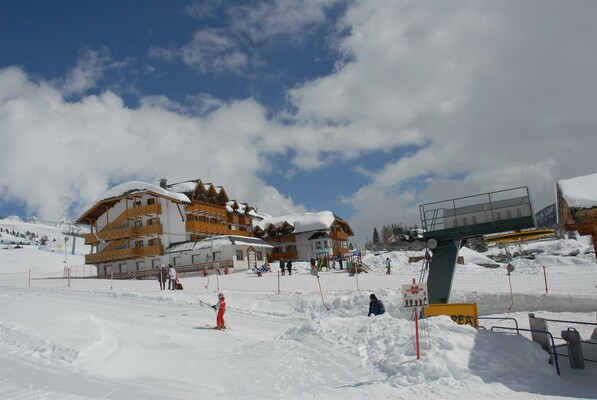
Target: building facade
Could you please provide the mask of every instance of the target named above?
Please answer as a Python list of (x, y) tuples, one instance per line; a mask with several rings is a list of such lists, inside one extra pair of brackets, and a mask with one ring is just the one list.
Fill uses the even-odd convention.
[[(133, 275), (139, 277), (154, 271), (163, 264), (174, 263), (172, 254), (168, 254), (164, 251), (174, 243), (189, 241), (199, 241), (211, 236), (228, 235), (247, 237), (251, 235), (252, 228), (253, 208), (248, 205), (229, 199), (223, 187), (203, 182), (199, 179), (168, 185), (166, 180), (162, 179), (159, 186), (137, 181), (120, 184), (106, 192), (77, 219), (77, 223), (88, 224), (92, 232), (85, 236), (85, 243), (91, 246), (91, 253), (86, 256), (86, 264), (96, 265), (98, 269), (98, 276), (114, 275), (122, 277)], [(213, 258), (207, 262), (216, 262)]]
[(307, 261), (311, 258), (324, 257), (332, 258), (349, 252), (349, 237), (355, 234), (347, 222), (329, 211), (323, 211), (318, 213), (291, 214), (278, 217), (267, 217), (258, 222), (253, 229), (253, 236), (260, 238), (274, 247), (268, 258), (270, 262), (276, 261), (281, 259), (297, 261)]

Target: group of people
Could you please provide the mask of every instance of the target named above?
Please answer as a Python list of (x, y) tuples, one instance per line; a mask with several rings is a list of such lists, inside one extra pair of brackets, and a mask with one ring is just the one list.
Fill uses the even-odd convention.
[(180, 282), (175, 268), (171, 264), (165, 265), (167, 264), (162, 264), (160, 270), (158, 274), (158, 279), (160, 286), (160, 290), (165, 290), (166, 282), (168, 282), (168, 290), (183, 290), (182, 284)]
[(283, 258), (281, 258), (279, 262), (279, 266), (282, 275), (285, 275), (285, 271), (288, 271), (288, 275), (292, 275), (292, 262), (289, 258), (286, 263), (285, 263)]
[[(214, 328), (221, 330), (226, 329), (226, 324), (224, 320), (224, 316), (226, 309), (226, 302), (224, 294), (220, 292), (218, 295), (218, 299), (217, 303), (211, 306), (216, 312), (216, 327)], [(385, 308), (382, 301), (377, 298), (375, 294), (371, 293), (370, 298), (368, 316), (375, 315), (375, 316), (385, 314)]]

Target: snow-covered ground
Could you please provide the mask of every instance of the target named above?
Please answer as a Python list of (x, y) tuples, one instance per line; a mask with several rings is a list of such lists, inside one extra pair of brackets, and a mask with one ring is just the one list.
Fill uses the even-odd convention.
[[(200, 276), (182, 277), (183, 291), (160, 291), (156, 280), (113, 281), (90, 279), (62, 279), (65, 265), (80, 276), (93, 275), (92, 267), (84, 266), (82, 240), (72, 249), (25, 246), (19, 250), (4, 244), (0, 250), (0, 388), (1, 399), (319, 399), (466, 399), (597, 398), (597, 366), (589, 361), (584, 370), (570, 370), (567, 359), (560, 359), (561, 378), (547, 361), (549, 356), (526, 335), (508, 335), (489, 330), (493, 325), (512, 326), (512, 320), (480, 320), (487, 330), (454, 324), (448, 317), (434, 317), (421, 321), (421, 358), (417, 361), (414, 343), (414, 323), (410, 318), (410, 310), (402, 308), (401, 285), (419, 277), (422, 262), (409, 264), (408, 257), (416, 253), (393, 252), (363, 257), (371, 272), (353, 277), (337, 270), (322, 272), (320, 281), (309, 275), (306, 263), (296, 263), (297, 273), (278, 278), (276, 271), (259, 277), (242, 272), (208, 279)], [(457, 268), (451, 301), (475, 301), (484, 317), (516, 318), (521, 328), (528, 328), (528, 312), (550, 319), (596, 323), (597, 306), (597, 266), (588, 238), (523, 244), (524, 250), (543, 251), (533, 260), (514, 258), (515, 271), (508, 277), (502, 263), (496, 268), (479, 267), (487, 261), (486, 255), (462, 249), (465, 264)], [(225, 292), (228, 306), (226, 321), (231, 329), (221, 332), (209, 328), (216, 323), (214, 311), (200, 301), (214, 304), (218, 290)], [(368, 296), (373, 290), (386, 305), (387, 313), (377, 317), (367, 317)], [(594, 326), (578, 325), (583, 339), (589, 338)], [(388, 256), (392, 261), (392, 275), (386, 276), (383, 261)], [(556, 337), (568, 325), (549, 323)], [(56, 242), (61, 244), (60, 231), (56, 231)], [(505, 251), (493, 248), (488, 254)]]

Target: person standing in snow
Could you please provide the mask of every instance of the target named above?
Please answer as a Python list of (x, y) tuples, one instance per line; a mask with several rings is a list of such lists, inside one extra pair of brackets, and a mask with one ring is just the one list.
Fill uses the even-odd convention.
[(343, 270), (343, 257), (342, 253), (339, 253), (338, 255), (338, 259), (339, 269), (342, 270)]
[(318, 274), (318, 272), (316, 264), (316, 259), (314, 258), (312, 258), (310, 259), (311, 275), (317, 276)]
[(166, 265), (162, 263), (158, 273), (158, 278), (160, 285), (160, 290), (165, 290), (165, 285), (167, 279), (168, 281), (168, 272), (166, 269)]
[(383, 303), (378, 299), (377, 298), (375, 294), (371, 294), (370, 297), (369, 309), (368, 316), (375, 315), (380, 315), (385, 313), (385, 309)]
[(292, 263), (290, 259), (289, 259), (286, 264), (287, 272), (288, 270), (289, 275), (292, 275)]
[(168, 276), (169, 274), (169, 279), (168, 290), (175, 290), (176, 288), (176, 271), (174, 267), (170, 264), (167, 265), (169, 265)]
[(386, 274), (389, 275), (390, 275), (391, 269), (391, 261), (388, 256), (385, 261), (385, 263), (387, 270)]
[(226, 305), (225, 298), (223, 293), (219, 293), (218, 296), (218, 302), (214, 305), (211, 307), (217, 312), (216, 323), (216, 329), (220, 329), (221, 330), (226, 328), (226, 325), (224, 320), (224, 316), (226, 309)]
[(279, 267), (281, 271), (281, 275), (285, 275), (285, 265), (284, 260), (282, 257), (279, 262)]

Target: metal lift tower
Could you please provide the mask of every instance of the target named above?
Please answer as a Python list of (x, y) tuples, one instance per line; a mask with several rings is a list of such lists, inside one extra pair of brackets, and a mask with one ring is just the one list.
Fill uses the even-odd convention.
[(532, 228), (536, 227), (528, 187), (525, 186), (493, 192), (458, 198), (420, 205), (420, 213), (424, 236), (433, 255), (430, 262), (427, 282), (429, 299), (429, 304), (435, 304), (448, 303), (450, 294), (455, 267), (458, 255), (463, 239), (483, 235)]

